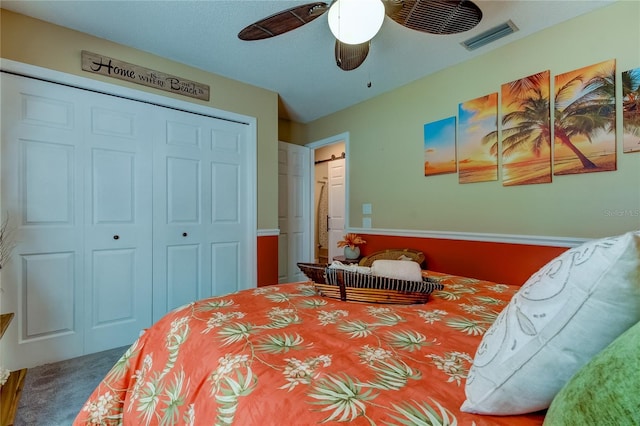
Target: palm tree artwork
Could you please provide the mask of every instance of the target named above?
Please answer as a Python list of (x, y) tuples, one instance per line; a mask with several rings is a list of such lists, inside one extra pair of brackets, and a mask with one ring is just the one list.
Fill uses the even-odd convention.
[[(549, 94), (550, 90), (550, 71), (544, 71), (509, 83), (503, 84), (501, 88), (502, 174), (503, 186), (546, 183), (551, 183), (551, 139)], [(491, 153), (497, 155), (499, 149), (497, 141), (498, 137), (497, 131), (485, 135), (481, 141), (485, 144), (490, 144)]]
[[(496, 92), (459, 104), (458, 113), (459, 126), (458, 131), (458, 171), (459, 183), (468, 183), (498, 180), (498, 159), (496, 153), (488, 145), (493, 146), (494, 140), (489, 140), (488, 144), (483, 142), (487, 134), (497, 135), (497, 113), (498, 93)], [(497, 136), (493, 138), (497, 144)]]
[(456, 117), (450, 117), (425, 124), (424, 127), (424, 176), (457, 173), (456, 158), (456, 131)]
[(604, 62), (555, 76), (554, 139), (554, 175), (563, 175), (616, 170), (615, 100), (615, 59)]
[(622, 72), (621, 76), (622, 94), (622, 104), (623, 136), (623, 153), (640, 152), (640, 67), (626, 71)]

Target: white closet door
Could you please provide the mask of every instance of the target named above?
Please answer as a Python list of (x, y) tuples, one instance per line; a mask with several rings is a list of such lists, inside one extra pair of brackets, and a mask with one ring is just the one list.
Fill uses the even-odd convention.
[(16, 227), (17, 246), (10, 263), (3, 272), (2, 312), (15, 312), (17, 319), (13, 337), (3, 337), (3, 358), (8, 366), (29, 367), (132, 343), (142, 329), (151, 324), (151, 141), (142, 135), (149, 133), (147, 105), (41, 81), (2, 74), (3, 143), (2, 150), (2, 205)]
[(154, 147), (154, 242), (153, 316), (156, 321), (168, 311), (200, 298), (233, 292), (250, 286), (246, 263), (256, 261), (249, 258), (248, 249), (249, 234), (247, 201), (248, 189), (245, 154), (246, 130), (245, 125), (179, 111), (165, 110), (159, 136)]
[(140, 331), (151, 324), (152, 272), (152, 172), (151, 137), (153, 126), (151, 119), (152, 107), (135, 101), (127, 101), (107, 95), (91, 94), (85, 107), (88, 117), (85, 121), (85, 225), (85, 279), (86, 333), (85, 352), (90, 353), (130, 344), (138, 337)]
[(1, 312), (14, 312), (16, 317), (2, 340), (2, 363), (10, 370), (62, 358), (69, 358), (83, 354), (84, 311), (83, 260), (83, 194), (82, 114), (74, 95), (63, 87), (3, 74), (1, 79), (2, 91), (2, 217), (8, 214), (17, 244), (10, 262), (2, 268), (2, 301)]
[(279, 163), (278, 221), (279, 225), (278, 258), (278, 279), (280, 283), (303, 281), (307, 279), (297, 266), (298, 262), (311, 262), (311, 240), (310, 223), (311, 219), (310, 208), (309, 182), (310, 170), (310, 149), (305, 147), (279, 141), (278, 159)]
[(211, 178), (206, 187), (209, 191), (205, 200), (210, 203), (211, 216), (206, 216), (209, 221), (206, 226), (212, 256), (208, 259), (212, 267), (212, 278), (205, 288), (204, 297), (211, 295), (221, 295), (255, 286), (250, 280), (250, 271), (257, 261), (250, 253), (249, 240), (251, 233), (250, 212), (247, 206), (252, 204), (248, 168), (257, 166), (248, 164), (247, 157), (247, 125), (223, 120), (208, 119), (208, 129), (211, 133), (211, 159), (207, 166), (211, 171)]
[(2, 268), (1, 312), (14, 312), (17, 316), (3, 337), (0, 356), (4, 366), (11, 370), (39, 365), (131, 343), (141, 331), (169, 309), (209, 295), (222, 294), (255, 286), (255, 146), (246, 146), (254, 137), (251, 126), (13, 75), (2, 73), (0, 79), (2, 90), (2, 170), (1, 191), (3, 216), (8, 213), (18, 241), (10, 262)]

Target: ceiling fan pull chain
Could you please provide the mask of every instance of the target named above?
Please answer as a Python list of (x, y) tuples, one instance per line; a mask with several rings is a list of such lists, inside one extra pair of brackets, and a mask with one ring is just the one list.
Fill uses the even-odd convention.
[[(369, 64), (367, 66), (367, 71), (368, 77), (367, 88), (371, 88), (372, 87), (371, 74), (371, 65), (369, 60)], [(371, 41), (369, 41), (369, 49), (371, 46)]]

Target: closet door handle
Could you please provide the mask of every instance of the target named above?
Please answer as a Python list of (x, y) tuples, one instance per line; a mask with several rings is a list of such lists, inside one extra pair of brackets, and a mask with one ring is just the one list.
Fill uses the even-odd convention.
[(187, 232), (183, 232), (182, 235), (183, 237), (187, 237), (188, 236)]
[(113, 236), (114, 241), (115, 240), (118, 240), (120, 238), (119, 235), (118, 236), (117, 234)]

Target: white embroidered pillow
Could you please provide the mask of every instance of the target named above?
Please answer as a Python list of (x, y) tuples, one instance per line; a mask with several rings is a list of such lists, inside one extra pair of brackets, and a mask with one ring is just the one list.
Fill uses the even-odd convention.
[(531, 276), (498, 317), (483, 338), (477, 350), (465, 387), (466, 400), (461, 407), (462, 411), (482, 414), (513, 415), (536, 411), (547, 408), (555, 395), (572, 376), (595, 355), (640, 319), (640, 231), (635, 231), (620, 236), (587, 242), (560, 255)]

